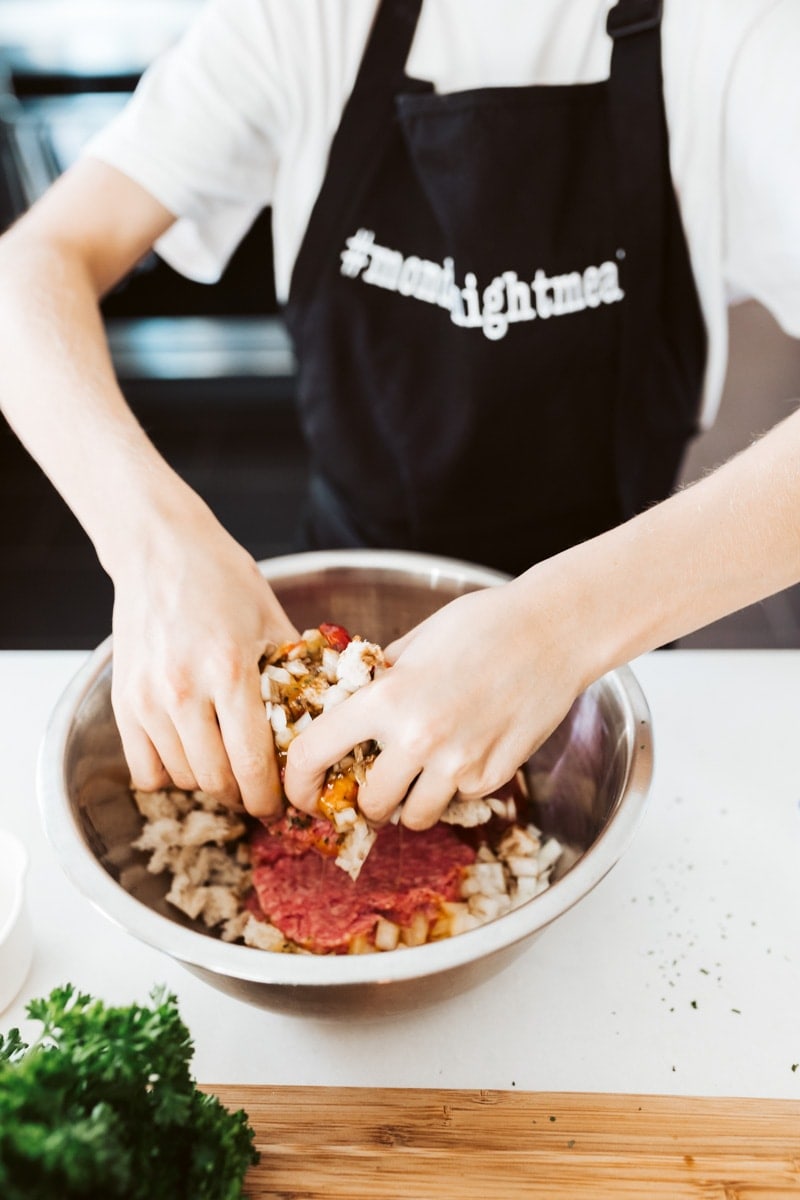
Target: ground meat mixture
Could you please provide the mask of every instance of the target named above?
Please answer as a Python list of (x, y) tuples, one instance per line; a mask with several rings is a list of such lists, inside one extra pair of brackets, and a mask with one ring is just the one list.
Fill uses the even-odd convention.
[(251, 838), (252, 878), (260, 913), (290, 941), (315, 953), (347, 953), (357, 937), (373, 944), (379, 925), (385, 938), (389, 922), (397, 928), (397, 941), (401, 940), (403, 930), (418, 930), (424, 918), (426, 930), (439, 915), (444, 902), (458, 902), (463, 871), (476, 860), (476, 850), (461, 840), (452, 828), (440, 825), (422, 832), (412, 832), (394, 824), (382, 827), (356, 881), (338, 869), (317, 842), (318, 831), (311, 825), (302, 832), (310, 835), (304, 849), (302, 836), (284, 837), (279, 830), (261, 829)]

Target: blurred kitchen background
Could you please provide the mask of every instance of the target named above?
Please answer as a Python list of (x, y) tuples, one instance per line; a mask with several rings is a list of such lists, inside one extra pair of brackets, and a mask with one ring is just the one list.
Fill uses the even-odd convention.
[[(232, 533), (259, 559), (290, 551), (301, 514), (306, 465), (294, 410), (294, 361), (273, 293), (269, 212), (263, 212), (217, 286), (190, 285), (153, 256), (103, 304), (112, 352), (127, 399), (161, 452), (207, 501)], [(123, 104), (145, 66), (185, 28), (203, 0), (0, 0), (0, 230), (22, 212), (76, 156), (86, 139)], [(0, 648), (88, 648), (110, 631), (111, 588), (77, 522), (0, 417)], [(721, 413), (715, 428), (696, 441), (687, 459), (684, 478), (693, 480), (789, 412), (800, 398), (800, 342), (787, 338), (758, 304), (746, 303), (731, 311), (731, 360)], [(684, 640), (686, 646), (800, 647), (800, 588), (793, 588)]]

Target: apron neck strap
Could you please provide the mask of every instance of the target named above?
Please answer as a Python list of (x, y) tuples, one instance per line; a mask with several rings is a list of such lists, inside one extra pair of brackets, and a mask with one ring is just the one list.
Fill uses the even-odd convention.
[(289, 299), (310, 296), (319, 266), (331, 247), (341, 243), (346, 234), (350, 213), (357, 210), (358, 200), (370, 181), (369, 164), (379, 161), (381, 145), (395, 117), (395, 94), (405, 90), (429, 90), (431, 85), (407, 79), (405, 68), (423, 0), (381, 0), (366, 45), (353, 89), (344, 108), (340, 123), (331, 145), (325, 182), (316, 202), (292, 274)]
[(607, 20), (607, 32), (614, 40), (650, 31), (659, 27), (662, 15), (663, 0), (621, 0), (610, 10)]
[[(609, 110), (615, 155), (619, 197), (626, 229), (627, 274), (640, 264), (645, 271), (659, 266), (663, 231), (661, 221), (662, 166), (665, 159), (667, 132), (664, 111), (661, 54), (661, 30), (662, 0), (620, 0), (608, 14), (607, 29), (613, 43), (609, 82)], [(637, 246), (630, 245), (631, 236), (636, 236)], [(651, 295), (657, 289), (645, 289)]]
[(620, 246), (625, 259), (626, 291), (639, 300), (623, 305), (617, 428), (618, 451), (627, 467), (617, 472), (622, 485), (621, 504), (626, 517), (637, 509), (637, 479), (643, 467), (635, 432), (639, 428), (642, 379), (648, 374), (641, 357), (648, 347), (658, 345), (662, 316), (659, 308), (666, 256), (668, 228), (665, 215), (670, 209), (664, 190), (672, 188), (668, 164), (668, 136), (664, 110), (660, 30), (662, 10), (661, 0), (620, 0), (608, 14), (607, 31), (613, 40), (609, 88), (609, 110), (620, 222)]
[(361, 96), (376, 90), (385, 91), (392, 82), (402, 78), (422, 5), (422, 0), (381, 0), (366, 44), (352, 94)]

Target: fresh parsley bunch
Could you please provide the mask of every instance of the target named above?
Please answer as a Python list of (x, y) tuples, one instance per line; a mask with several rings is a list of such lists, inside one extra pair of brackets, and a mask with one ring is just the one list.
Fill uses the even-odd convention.
[(189, 1069), (194, 1045), (178, 1011), (176, 997), (161, 987), (150, 992), (150, 1006), (110, 1007), (68, 985), (28, 1004), (27, 1015), (42, 1024), (40, 1036), (30, 1047), (15, 1029), (0, 1039), (0, 1195), (5, 1200), (69, 1200), (104, 1197), (131, 1200), (238, 1200), (247, 1168), (259, 1158), (245, 1111), (229, 1112), (216, 1097), (198, 1091)]

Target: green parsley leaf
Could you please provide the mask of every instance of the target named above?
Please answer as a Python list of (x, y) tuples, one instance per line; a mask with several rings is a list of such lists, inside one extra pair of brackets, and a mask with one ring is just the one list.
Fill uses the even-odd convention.
[(199, 1091), (190, 1073), (193, 1043), (178, 1011), (176, 997), (161, 987), (150, 992), (150, 1004), (112, 1007), (67, 985), (29, 1003), (26, 1014), (42, 1026), (36, 1042), (27, 1046), (16, 1028), (0, 1039), (0, 1195), (5, 1200), (82, 1200), (101, 1196), (114, 1200), (240, 1200), (246, 1169), (259, 1158), (253, 1144), (254, 1134), (243, 1111), (229, 1112), (216, 1097)]

